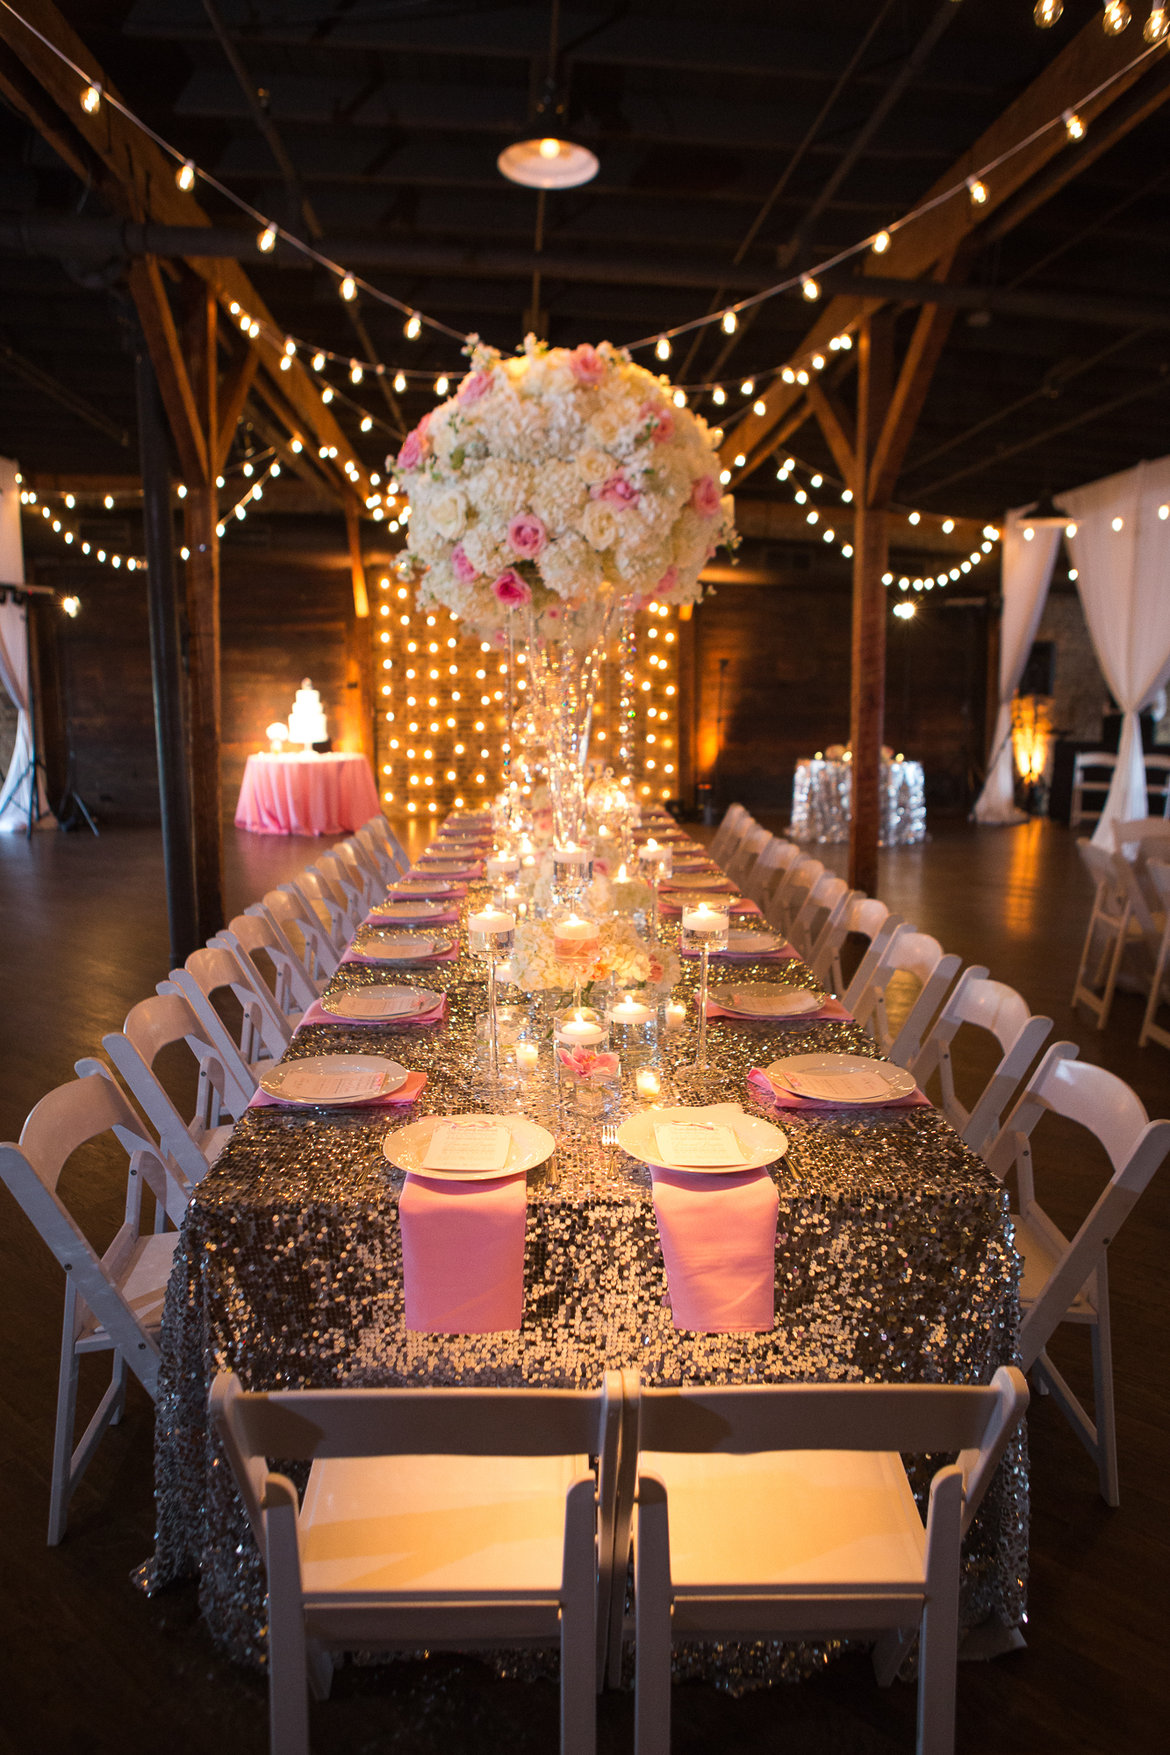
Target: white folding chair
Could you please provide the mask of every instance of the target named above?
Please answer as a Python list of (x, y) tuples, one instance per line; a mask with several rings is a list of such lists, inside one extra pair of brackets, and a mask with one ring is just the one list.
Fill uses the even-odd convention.
[[(1021, 1372), (1002, 1366), (989, 1386), (835, 1384), (663, 1389), (640, 1391), (635, 1572), (636, 1658), (635, 1755), (670, 1755), (671, 1642), (883, 1634), (874, 1657), (879, 1680), (890, 1681), (911, 1629), (919, 1635), (918, 1755), (947, 1755), (953, 1749), (961, 1541), (1029, 1396)], [(934, 1474), (924, 1526), (902, 1462), (903, 1454), (959, 1454)]]
[(1143, 755), (1147, 792), (1147, 807), (1159, 808), (1163, 817), (1170, 818), (1170, 755), (1151, 753)]
[[(227, 1069), (237, 1074), (239, 1062), (251, 1077), (254, 1091), (259, 1069), (281, 1057), (291, 1037), (291, 1029), (264, 983), (254, 979), (227, 945), (212, 942), (190, 954), (182, 968), (172, 970), (167, 980), (156, 985), (158, 993), (179, 992), (186, 998)], [(239, 1011), (238, 1034), (227, 1022), (218, 1006), (229, 995)]]
[(810, 966), (818, 981), (839, 996), (845, 993), (847, 986), (840, 957), (849, 936), (865, 938), (867, 946), (855, 975), (861, 976), (863, 985), (889, 940), (903, 922), (900, 916), (891, 913), (886, 904), (855, 891), (838, 920), (824, 928), (812, 950)]
[(316, 861), (316, 869), (344, 899), (348, 916), (357, 923), (364, 917), (371, 903), (380, 892), (369, 875), (356, 860), (351, 848), (346, 847), (344, 843), (338, 843)]
[(823, 862), (812, 855), (801, 853), (789, 865), (763, 905), (766, 918), (775, 929), (789, 936), (795, 918), (811, 890), (826, 870)]
[[(51, 1477), (48, 1543), (55, 1546), (65, 1533), (70, 1500), (106, 1428), (121, 1419), (128, 1365), (152, 1399), (156, 1399), (163, 1303), (178, 1232), (142, 1231), (142, 1190), (145, 1182), (154, 1194), (156, 1206), (181, 1216), (174, 1183), (128, 1101), (104, 1068), (48, 1092), (28, 1115), (18, 1143), (0, 1144), (0, 1175), (65, 1273), (65, 1295)], [(130, 1155), (124, 1219), (112, 1242), (100, 1256), (57, 1192), (62, 1170), (78, 1149), (112, 1131)], [(111, 1381), (78, 1444), (73, 1445), (80, 1360), (89, 1353), (112, 1353)]]
[(363, 827), (376, 837), (380, 838), (386, 845), (400, 873), (406, 870), (411, 862), (402, 843), (396, 835), (385, 816), (379, 813), (367, 821)]
[(250, 905), (246, 912), (266, 917), (283, 939), (286, 948), (298, 961), (317, 994), (322, 991), (336, 968), (343, 948), (335, 945), (331, 933), (327, 931), (303, 897), (295, 890), (283, 888), (267, 892), (260, 903)]
[[(1052, 1029), (1052, 1019), (1031, 1014), (1022, 996), (1011, 987), (989, 978), (986, 967), (968, 966), (945, 1001), (910, 1068), (921, 1088), (938, 1072), (942, 1109), (971, 1150), (984, 1155), (1002, 1131), (1003, 1115)], [(1001, 1050), (1000, 1058), (968, 1110), (956, 1093), (952, 1048), (964, 1024), (990, 1034)]]
[(278, 886), (285, 891), (297, 895), (314, 915), (340, 955), (356, 930), (361, 914), (329, 873), (317, 866), (306, 867), (295, 879)]
[[(1097, 1464), (1101, 1495), (1113, 1507), (1119, 1503), (1107, 1249), (1170, 1149), (1170, 1120), (1149, 1121), (1145, 1109), (1127, 1083), (1105, 1069), (1077, 1060), (1077, 1046), (1060, 1041), (1051, 1046), (1009, 1116), (987, 1159), (994, 1174), (1004, 1181), (1015, 1168), (1019, 1211), (1014, 1217), (1017, 1247), (1022, 1258), (1020, 1353), (1023, 1367), (1054, 1399)], [(1031, 1139), (1040, 1121), (1048, 1113), (1067, 1118), (1093, 1134), (1108, 1155), (1113, 1174), (1070, 1242), (1036, 1199)], [(1088, 1413), (1048, 1356), (1047, 1347), (1056, 1330), (1064, 1321), (1091, 1328), (1095, 1421)]]
[(791, 920), (786, 936), (806, 962), (811, 959), (814, 946), (825, 931), (830, 930), (844, 914), (853, 893), (845, 880), (821, 868), (821, 873), (804, 893), (804, 898)]
[(725, 854), (729, 852), (738, 839), (741, 827), (748, 815), (746, 808), (735, 802), (728, 807), (708, 848), (708, 852), (713, 860), (722, 865)]
[[(903, 924), (892, 934), (864, 984), (859, 970), (842, 1001), (849, 1012), (869, 1030), (881, 1052), (901, 1066), (908, 1068), (920, 1052), (924, 1036), (962, 964), (957, 954), (946, 954), (936, 938)], [(891, 1025), (889, 1015), (890, 988), (896, 981), (901, 988), (909, 981), (917, 989), (904, 1019), (896, 1032)]]
[(1170, 862), (1150, 859), (1146, 866), (1146, 876), (1159, 905), (1163, 926), (1138, 1043), (1140, 1048), (1152, 1040), (1170, 1049), (1170, 1031), (1156, 1022), (1157, 1012), (1162, 999), (1166, 997), (1167, 975), (1170, 968)]
[(751, 820), (746, 829), (724, 864), (723, 868), (727, 876), (747, 894), (751, 894), (754, 869), (760, 856), (773, 838), (770, 831)]
[[(229, 1071), (220, 1053), (207, 1040), (202, 1024), (183, 995), (177, 992), (145, 998), (129, 1011), (121, 1032), (107, 1034), (101, 1042), (115, 1067), (156, 1132), (163, 1158), (181, 1174), (189, 1188), (198, 1184), (219, 1155), (255, 1088), (255, 1082), (243, 1063)], [(196, 1087), (189, 1120), (185, 1120), (172, 1097), (154, 1071), (155, 1062), (164, 1049), (184, 1042), (195, 1060)], [(78, 1073), (103, 1069), (100, 1062), (85, 1059), (77, 1063)], [(225, 1112), (234, 1119), (229, 1123), (221, 1119)]]
[[(231, 1464), (268, 1577), (270, 1749), (273, 1755), (308, 1755), (307, 1684), (326, 1695), (331, 1680), (327, 1649), (557, 1645), (561, 1651), (561, 1749), (565, 1755), (593, 1755), (600, 1630), (608, 1614), (623, 1403), (619, 1374), (607, 1373), (600, 1391), (493, 1389), (308, 1390), (250, 1394), (226, 1371), (211, 1386), (211, 1417)], [(290, 1480), (270, 1468), (269, 1458), (313, 1463), (302, 1501)]]
[(1106, 1027), (1125, 950), (1144, 941), (1143, 927), (1132, 911), (1134, 888), (1126, 861), (1083, 838), (1077, 840), (1077, 850), (1095, 884), (1096, 890), (1073, 989), (1072, 1005), (1084, 1004), (1096, 1017), (1098, 1030)]
[[(1083, 822), (1097, 819), (1103, 809), (1118, 759), (1116, 754), (1101, 751), (1077, 753), (1074, 759), (1070, 819), (1070, 828), (1077, 829)], [(1086, 794), (1092, 794), (1091, 799), (1086, 803)]]
[(802, 851), (795, 843), (780, 837), (772, 837), (755, 863), (751, 876), (750, 894), (766, 915), (777, 895), (781, 893), (789, 874), (794, 866), (803, 856)]
[[(318, 989), (309, 979), (301, 962), (263, 904), (256, 904), (251, 911), (233, 917), (228, 926), (208, 942), (225, 945), (233, 951), (253, 980), (267, 988), (275, 1005), (290, 1026), (318, 996)], [(272, 978), (267, 978), (263, 971), (263, 960), (272, 968)]]
[(394, 883), (401, 875), (405, 867), (400, 868), (385, 838), (364, 827), (355, 832), (353, 839), (355, 847), (383, 889)]

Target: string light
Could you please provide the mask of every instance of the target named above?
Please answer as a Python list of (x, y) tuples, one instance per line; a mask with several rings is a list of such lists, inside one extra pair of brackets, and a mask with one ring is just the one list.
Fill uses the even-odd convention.
[(1102, 27), (1106, 36), (1117, 36), (1126, 30), (1130, 24), (1132, 15), (1126, 0), (1106, 0), (1102, 17)]
[(738, 318), (736, 312), (730, 309), (723, 312), (721, 322), (721, 326), (724, 332), (729, 335), (735, 333), (738, 327)]
[(356, 282), (352, 275), (347, 274), (342, 277), (339, 287), (340, 296), (343, 301), (350, 302), (354, 300), (357, 291)]
[(1143, 27), (1143, 39), (1152, 46), (1162, 42), (1170, 32), (1170, 16), (1165, 6), (1156, 5), (1151, 8), (1150, 13)]
[(1086, 128), (1081, 116), (1070, 108), (1064, 112), (1062, 117), (1068, 138), (1075, 142), (1084, 138)]
[(888, 230), (883, 229), (874, 236), (871, 247), (874, 254), (879, 255), (883, 254), (890, 248), (891, 236)]
[(447, 395), (449, 387), (449, 378), (445, 375), (441, 375), (435, 380), (434, 387), (434, 392), (437, 397), (444, 397)]
[(277, 239), (277, 230), (274, 224), (269, 224), (259, 235), (257, 241), (259, 249), (265, 253), (273, 252)]
[(820, 298), (821, 289), (816, 279), (807, 275), (801, 282), (801, 290), (806, 301), (814, 302)]
[(971, 203), (976, 206), (980, 206), (986, 203), (988, 199), (988, 190), (986, 184), (980, 178), (972, 176), (967, 179), (967, 187)]
[(91, 116), (96, 114), (100, 108), (102, 97), (102, 86), (98, 83), (90, 83), (84, 87), (80, 98), (80, 102), (83, 112)]
[(407, 339), (414, 340), (418, 338), (421, 332), (421, 320), (417, 313), (411, 312), (404, 326), (404, 333)]
[(393, 381), (393, 387), (396, 393), (400, 394), (404, 393), (407, 387), (407, 381), (403, 372), (400, 369), (396, 374)]
[(661, 361), (666, 361), (672, 356), (672, 349), (670, 341), (666, 336), (660, 336), (657, 341), (655, 347), (655, 353), (657, 358)]
[(189, 192), (195, 187), (196, 169), (193, 161), (188, 159), (176, 170), (176, 185), (182, 192)]
[(359, 385), (363, 380), (364, 374), (362, 365), (356, 359), (351, 361), (349, 377), (352, 384)]
[(1046, 29), (1053, 27), (1059, 20), (1063, 12), (1063, 0), (1037, 0), (1033, 13), (1034, 21), (1039, 28)]
[(716, 385), (712, 393), (712, 400), (716, 405), (721, 406), (725, 404), (726, 400), (726, 394), (721, 385)]

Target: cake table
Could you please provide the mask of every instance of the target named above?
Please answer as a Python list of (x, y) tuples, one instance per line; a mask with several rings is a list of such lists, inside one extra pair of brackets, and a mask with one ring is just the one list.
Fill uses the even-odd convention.
[(369, 760), (361, 753), (261, 753), (248, 756), (235, 816), (235, 826), (259, 833), (278, 834), (328, 835), (353, 831), (379, 812), (380, 804)]

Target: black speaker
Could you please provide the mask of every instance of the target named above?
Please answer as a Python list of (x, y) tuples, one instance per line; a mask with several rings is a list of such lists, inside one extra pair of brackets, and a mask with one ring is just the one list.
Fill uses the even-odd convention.
[(1034, 641), (1017, 692), (1023, 696), (1038, 696), (1051, 697), (1054, 693), (1055, 667), (1055, 642), (1050, 640)]

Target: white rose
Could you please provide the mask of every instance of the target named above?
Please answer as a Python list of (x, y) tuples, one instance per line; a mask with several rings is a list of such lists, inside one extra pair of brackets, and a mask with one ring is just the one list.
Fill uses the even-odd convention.
[(454, 542), (464, 533), (467, 520), (467, 505), (464, 495), (456, 490), (450, 490), (436, 497), (430, 508), (430, 517), (435, 527), (447, 541)]
[(603, 449), (611, 451), (629, 447), (635, 440), (639, 431), (636, 412), (622, 400), (604, 403), (589, 421), (589, 433), (597, 445)]
[(618, 519), (612, 509), (605, 501), (593, 500), (586, 507), (582, 520), (582, 531), (588, 542), (598, 551), (613, 547), (619, 533)]
[(575, 467), (578, 474), (587, 485), (597, 485), (609, 479), (616, 471), (618, 467), (616, 460), (605, 451), (591, 447), (580, 451), (575, 459)]

